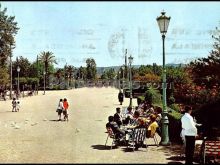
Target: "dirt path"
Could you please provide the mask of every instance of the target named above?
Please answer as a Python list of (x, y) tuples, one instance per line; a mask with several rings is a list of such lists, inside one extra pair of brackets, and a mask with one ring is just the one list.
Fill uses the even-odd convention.
[[(150, 146), (146, 151), (146, 148), (142, 148), (138, 151), (132, 152), (127, 152), (123, 147), (111, 150), (105, 148), (104, 146), (107, 135), (105, 133), (105, 126), (108, 116), (114, 114), (116, 106), (120, 106), (117, 99), (118, 90), (113, 88), (104, 88), (85, 88), (62, 91), (46, 91), (46, 95), (42, 95), (43, 92), (39, 92), (38, 96), (29, 97), (21, 99), (21, 108), (20, 112), (11, 112), (11, 101), (9, 100), (0, 102), (0, 125), (1, 129), (0, 138), (0, 163), (167, 163), (170, 161), (166, 159), (171, 154), (162, 147)], [(57, 115), (55, 111), (58, 103), (59, 99), (65, 97), (68, 99), (70, 105), (69, 116), (69, 122), (57, 122)], [(129, 99), (125, 99), (124, 105), (129, 105)], [(136, 99), (132, 102), (136, 105)], [(108, 143), (110, 146), (110, 141)]]

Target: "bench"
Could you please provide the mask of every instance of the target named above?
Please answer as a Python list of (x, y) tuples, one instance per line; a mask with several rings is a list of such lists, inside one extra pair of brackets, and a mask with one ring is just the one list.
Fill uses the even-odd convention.
[(203, 161), (204, 165), (206, 163), (210, 163), (210, 160), (214, 160), (215, 161), (220, 158), (220, 140), (206, 140), (204, 141), (203, 152)]

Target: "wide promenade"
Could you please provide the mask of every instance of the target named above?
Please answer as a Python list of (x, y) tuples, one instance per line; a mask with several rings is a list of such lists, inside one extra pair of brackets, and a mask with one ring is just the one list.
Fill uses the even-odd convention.
[[(168, 147), (158, 146), (160, 147), (150, 146), (147, 148), (141, 148), (137, 151), (133, 152), (126, 150), (126, 147), (118, 147), (120, 148), (110, 150), (110, 147), (105, 148), (104, 144), (107, 136), (105, 126), (108, 116), (115, 114), (115, 108), (120, 106), (117, 98), (118, 90), (110, 87), (105, 87), (101, 88), (83, 88), (59, 91), (46, 91), (45, 96), (41, 90), (37, 96), (21, 98), (21, 107), (20, 112), (11, 112), (11, 100), (4, 101), (0, 101), (0, 125), (1, 129), (0, 138), (0, 163), (173, 163), (176, 161), (171, 159), (178, 155), (177, 148), (173, 146)], [(69, 114), (69, 122), (61, 121), (57, 122), (57, 113), (55, 112), (59, 99), (65, 97), (68, 99), (70, 105)], [(129, 105), (129, 99), (126, 99), (122, 106)], [(148, 140), (148, 143), (154, 143), (153, 140)], [(135, 99), (132, 103), (137, 104)], [(183, 161), (178, 161), (179, 163), (183, 163)], [(109, 140), (108, 145), (112, 142)]]

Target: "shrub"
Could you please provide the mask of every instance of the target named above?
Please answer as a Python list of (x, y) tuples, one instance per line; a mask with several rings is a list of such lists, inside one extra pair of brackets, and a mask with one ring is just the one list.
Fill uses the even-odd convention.
[(145, 100), (147, 100), (149, 102), (154, 103), (152, 104), (161, 103), (161, 94), (158, 92), (160, 91), (154, 88), (150, 87), (146, 92), (145, 96)]
[(169, 137), (171, 142), (182, 143), (182, 138), (181, 140), (180, 134), (182, 129), (181, 122), (181, 117), (183, 116), (182, 114), (177, 112), (174, 110), (170, 109), (171, 111), (171, 113), (168, 113), (169, 125)]
[(142, 103), (140, 102), (143, 102), (145, 98), (144, 96), (138, 96), (137, 99), (137, 103), (138, 105)]
[(168, 106), (175, 103), (175, 98), (171, 95), (168, 99), (167, 101), (168, 105)]
[(180, 108), (178, 104), (171, 104), (169, 107), (175, 111), (180, 113)]

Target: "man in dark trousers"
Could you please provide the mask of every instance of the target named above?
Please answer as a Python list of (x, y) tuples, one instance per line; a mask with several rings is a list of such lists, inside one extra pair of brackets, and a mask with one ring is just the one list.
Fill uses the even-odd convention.
[(185, 136), (185, 158), (186, 156), (185, 164), (193, 164), (193, 160), (195, 145), (195, 137), (197, 136), (197, 132), (196, 123), (194, 121), (192, 116), (191, 115), (192, 111), (191, 107), (187, 106), (185, 108), (185, 113), (181, 119), (182, 127), (183, 131), (182, 129), (183, 136)]
[(125, 138), (125, 134), (126, 132), (124, 130), (120, 129), (116, 122), (114, 121), (114, 117), (113, 116), (109, 116), (108, 119), (109, 122), (106, 124), (106, 128), (110, 127), (115, 135), (117, 140), (116, 142), (118, 143), (117, 146), (120, 142), (120, 138), (121, 140), (124, 136)]
[(118, 125), (120, 128), (122, 124), (122, 120), (121, 111), (119, 107), (116, 108), (116, 113), (114, 115), (114, 120)]
[(124, 97), (124, 95), (122, 91), (120, 89), (120, 91), (118, 95), (118, 99), (120, 103), (120, 105), (122, 105)]

